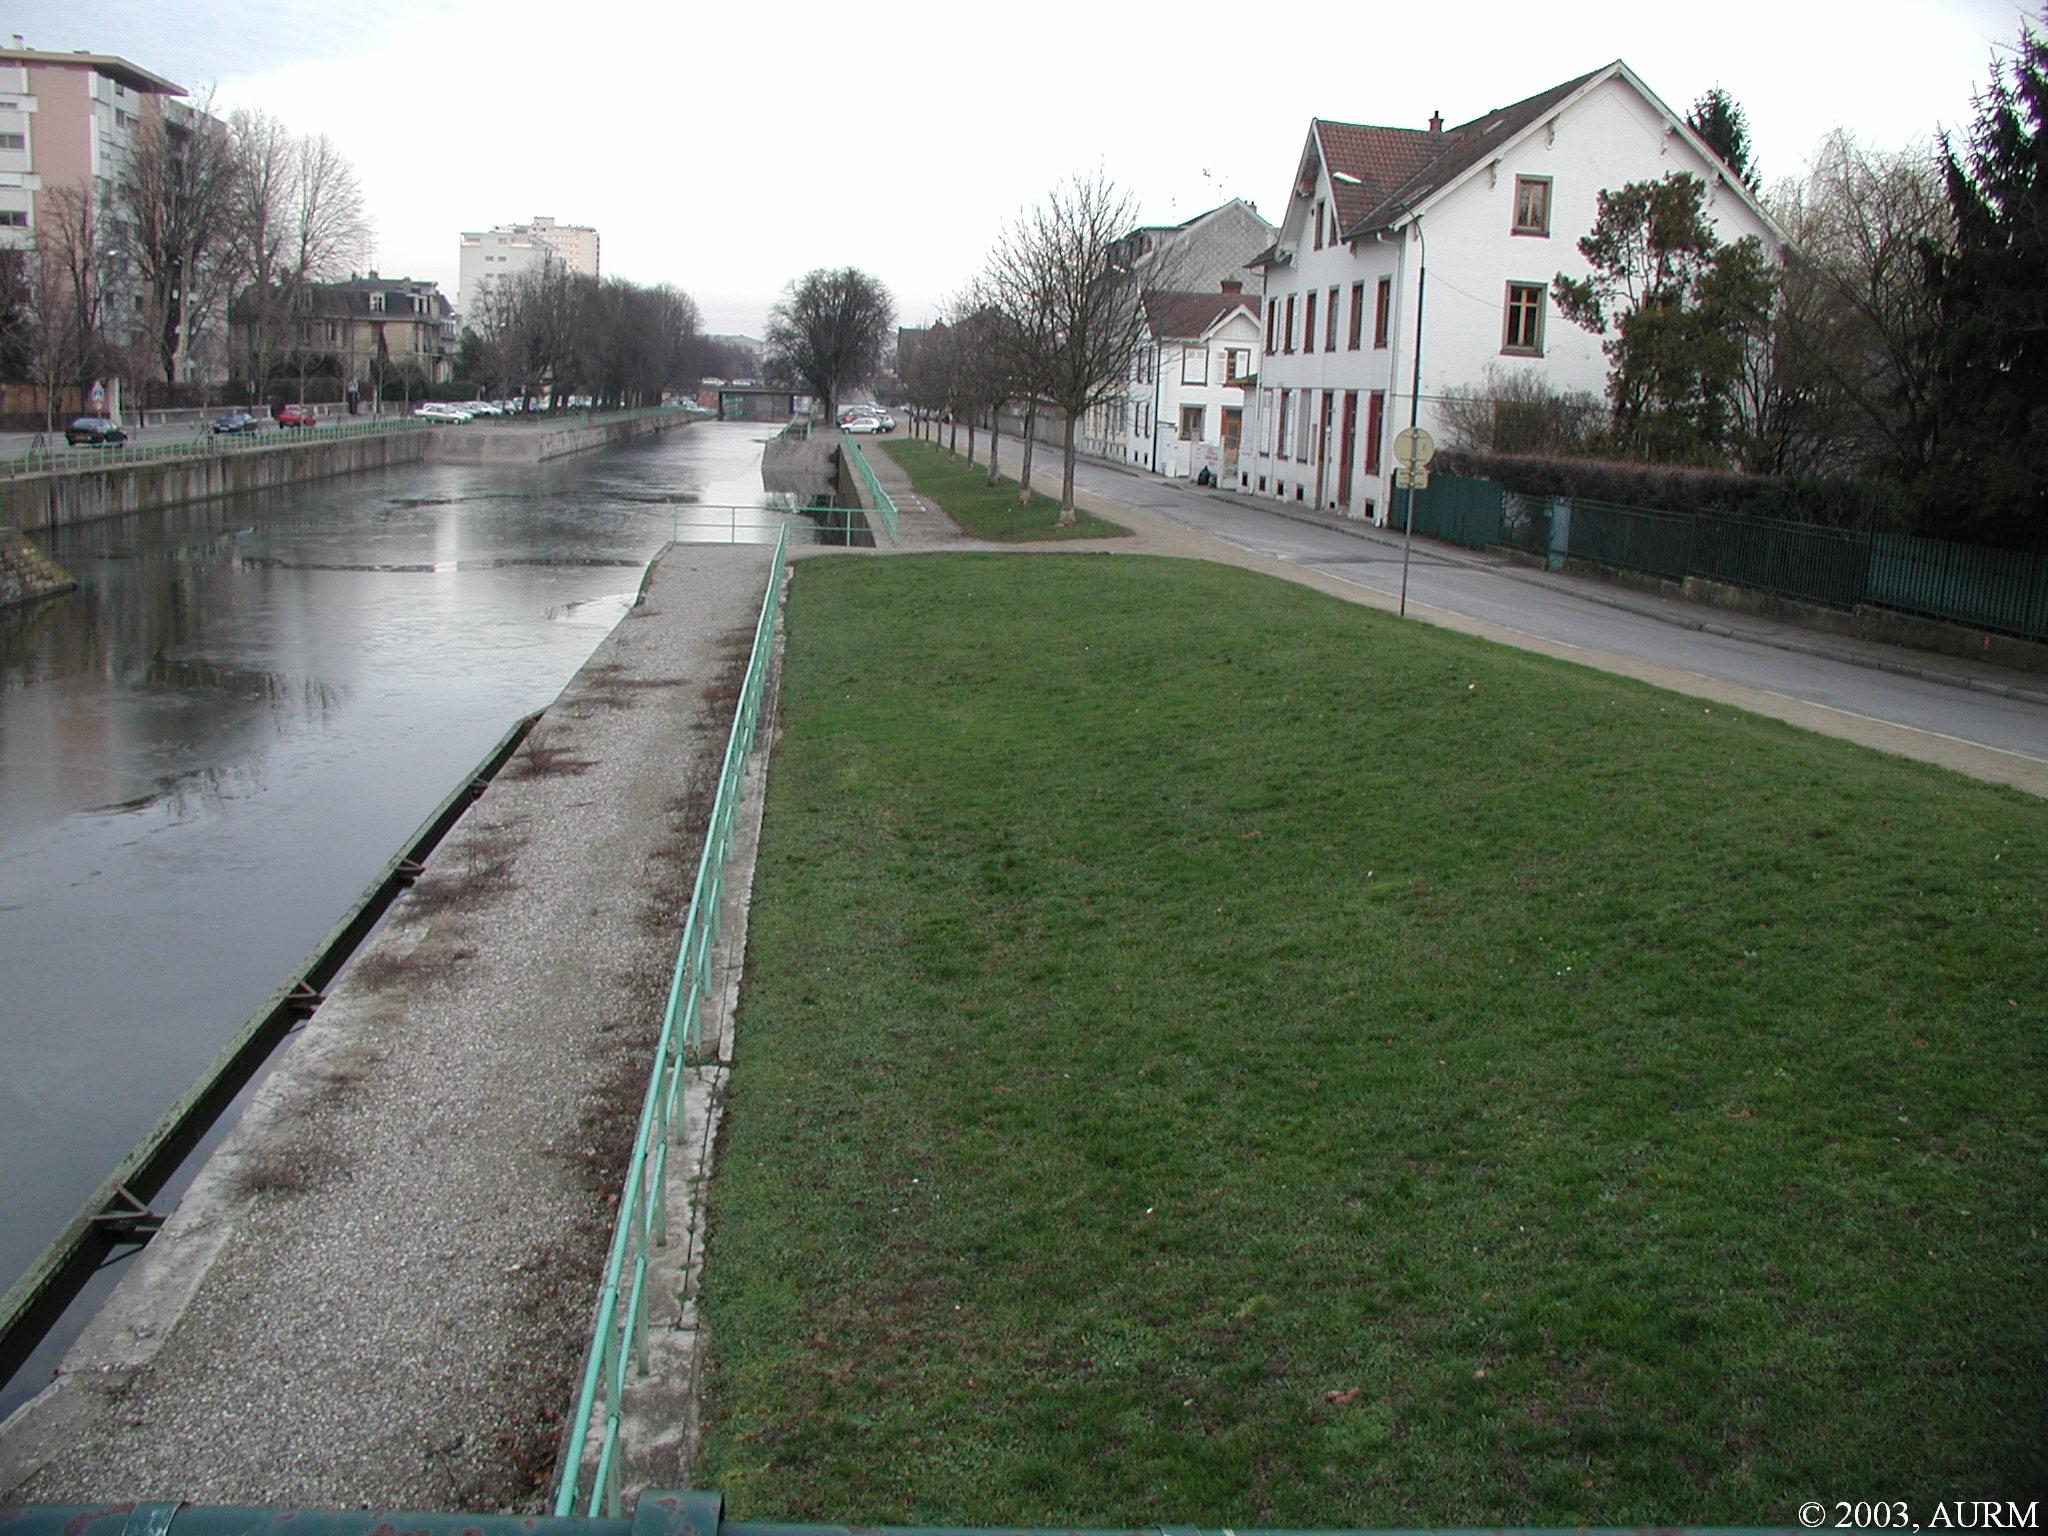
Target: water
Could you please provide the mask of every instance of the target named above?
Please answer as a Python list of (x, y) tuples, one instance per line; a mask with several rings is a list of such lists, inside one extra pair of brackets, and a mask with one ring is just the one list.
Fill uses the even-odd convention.
[[(424, 465), (58, 531), (44, 545), (81, 582), (79, 594), (0, 616), (0, 1287), (12, 1281), (244, 1021), (295, 968), (413, 830), (519, 717), (549, 703), (631, 604), (647, 562), (672, 535), (726, 539), (730, 515), (673, 502), (760, 504), (760, 425), (703, 423), (602, 452), (540, 466)], [(0, 1415), (37, 1388), (83, 1320), (84, 1302), (0, 1397)], [(750, 537), (774, 537), (773, 515), (765, 515)]]

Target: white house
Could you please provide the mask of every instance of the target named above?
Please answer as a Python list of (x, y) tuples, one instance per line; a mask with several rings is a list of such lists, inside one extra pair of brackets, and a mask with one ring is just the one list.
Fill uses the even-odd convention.
[(1236, 279), (1226, 279), (1215, 293), (1169, 292), (1145, 295), (1147, 336), (1133, 360), (1125, 397), (1093, 408), (1082, 424), (1081, 445), (1084, 452), (1177, 478), (1194, 478), (1206, 466), (1216, 481), (1235, 484), (1245, 402), (1241, 381), (1254, 373), (1259, 343), (1258, 300), (1243, 293)]
[[(1454, 128), (1401, 129), (1312, 120), (1278, 241), (1256, 261), (1266, 270), (1263, 352), (1255, 388), (1247, 391), (1246, 437), (1235, 483), (1246, 491), (1384, 523), (1392, 479), (1391, 440), (1419, 398), (1419, 423), (1437, 431), (1432, 402), (1450, 388), (1480, 386), (1489, 365), (1539, 370), (1555, 389), (1603, 394), (1608, 366), (1597, 337), (1563, 320), (1549, 295), (1556, 274), (1587, 275), (1576, 243), (1594, 224), (1599, 193), (1680, 170), (1707, 183), (1706, 211), (1724, 243), (1757, 234), (1775, 251), (1785, 238), (1737, 178), (1623, 62), (1617, 62)], [(1414, 384), (1418, 309), (1423, 318), (1420, 390)]]

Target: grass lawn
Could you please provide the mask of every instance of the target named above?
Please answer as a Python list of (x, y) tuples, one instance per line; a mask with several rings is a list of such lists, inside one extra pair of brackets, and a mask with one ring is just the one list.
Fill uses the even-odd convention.
[[(1022, 542), (1127, 536), (1128, 530), (1097, 518), (1078, 508), (1073, 526), (1058, 527), (1058, 500), (1034, 490), (1029, 507), (1017, 503), (1018, 481), (1004, 476), (993, 488), (984, 485), (986, 470), (927, 441), (899, 440), (881, 445), (910, 476), (917, 492), (940, 507), (970, 535), (991, 541)], [(1047, 457), (1042, 450), (1035, 460), (1034, 483), (1043, 483)], [(1051, 460), (1053, 482), (1057, 490), (1059, 467), (1056, 451)]]
[(2048, 805), (1645, 686), (1374, 614), (1283, 583), (1197, 562), (952, 556), (802, 564), (790, 595), (788, 660), (705, 1285), (713, 1360), (697, 1486), (723, 1489), (733, 1518), (876, 1522), (1285, 1526), (1790, 1523), (1801, 1500), (1979, 1497), (2032, 1497), (2048, 1477), (2048, 1308), (2043, 1307)]

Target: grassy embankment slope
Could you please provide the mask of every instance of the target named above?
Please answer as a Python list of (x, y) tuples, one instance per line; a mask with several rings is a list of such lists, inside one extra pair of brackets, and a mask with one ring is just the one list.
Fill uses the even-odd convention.
[(1372, 613), (1246, 573), (1179, 561), (967, 557), (805, 564), (790, 595), (788, 664), (706, 1284), (714, 1363), (700, 1486), (723, 1488), (734, 1517), (900, 1522), (1292, 1525), (1788, 1523), (1803, 1498), (2025, 1494), (2043, 1482), (2048, 1324), (2041, 1301), (2048, 812), (2039, 802), (1736, 712)]
[[(927, 441), (902, 440), (883, 444), (884, 449), (909, 474), (917, 492), (946, 511), (969, 535), (990, 541), (1027, 542), (1127, 536), (1127, 530), (1077, 509), (1075, 523), (1066, 527), (1057, 526), (1058, 500), (1034, 490), (1028, 507), (1017, 502), (1018, 481), (1003, 476), (993, 488), (985, 485), (986, 469)], [(1034, 483), (1044, 484), (1049, 455), (1054, 490), (1058, 490), (1059, 460), (1057, 451), (1041, 449), (1036, 460)]]

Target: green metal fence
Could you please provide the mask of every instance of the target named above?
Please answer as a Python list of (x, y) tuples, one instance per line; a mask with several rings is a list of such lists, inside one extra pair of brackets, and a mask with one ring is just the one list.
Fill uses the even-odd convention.
[[(384, 1509), (318, 1510), (123, 1502), (103, 1505), (17, 1505), (0, 1509), (0, 1536), (285, 1536), (500, 1536), (533, 1536), (541, 1527), (530, 1517), (498, 1513), (409, 1512)], [(1213, 1536), (1199, 1527), (1174, 1524), (1087, 1530), (1067, 1528), (861, 1526), (734, 1521), (725, 1517), (722, 1495), (712, 1491), (649, 1491), (640, 1496), (630, 1519), (571, 1517), (547, 1525), (548, 1536)], [(1214, 1536), (1426, 1536), (1422, 1531), (1295, 1531), (1212, 1528)], [(1656, 1536), (1791, 1536), (1795, 1528), (1663, 1527)], [(1564, 1536), (1563, 1531), (1526, 1528), (1482, 1531), (1443, 1528), (1427, 1536)], [(2000, 1524), (2031, 1525), (2032, 1505), (1985, 1503)], [(1577, 1527), (1570, 1536), (1650, 1536), (1644, 1528)], [(1969, 1513), (1981, 1520), (1985, 1505), (1971, 1505)]]
[(8, 475), (100, 469), (131, 464), (217, 457), (374, 435), (426, 430), (434, 424), (408, 417), (389, 417), (249, 434), (215, 435), (208, 433), (190, 438), (149, 444), (68, 447), (49, 445), (0, 461), (0, 475)]
[(2037, 638), (2048, 638), (2048, 554), (1997, 550), (1898, 534), (1876, 534), (1871, 544), (1865, 598), (1866, 602)]
[[(686, 916), (595, 1315), (595, 1325), (552, 1508), (558, 1516), (620, 1513), (619, 1444), (629, 1357), (639, 1374), (647, 1371), (647, 1286), (650, 1251), (667, 1242), (665, 1174), (669, 1145), (680, 1128), (680, 1102), (686, 1062), (701, 1040), (701, 1008), (710, 991), (725, 871), (769, 665), (776, 599), (786, 562), (787, 529), (778, 538)], [(595, 1458), (585, 1479), (593, 1423), (603, 1414)]]
[(877, 517), (892, 543), (897, 541), (897, 508), (882, 486), (859, 443), (849, 436), (844, 441), (844, 447), (851, 455), (869, 499), (869, 511)]
[[(1678, 581), (1695, 578), (1844, 610), (1874, 605), (2037, 639), (2048, 639), (2048, 555), (1996, 550), (1898, 534), (1873, 534), (1817, 525), (1715, 512), (1680, 513), (1574, 498), (1564, 501), (1515, 493), (1490, 480), (1440, 475), (1415, 498), (1416, 533), (1474, 547), (1503, 546), (1538, 555), (1557, 555)], [(1391, 511), (1394, 526), (1400, 526), (1405, 497), (1397, 496)]]

